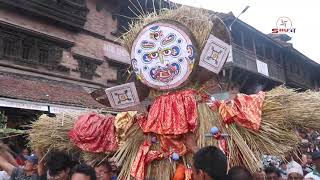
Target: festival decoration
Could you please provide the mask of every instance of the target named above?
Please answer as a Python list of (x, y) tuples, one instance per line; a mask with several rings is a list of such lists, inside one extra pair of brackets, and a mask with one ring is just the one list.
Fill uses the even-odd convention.
[(188, 29), (177, 22), (165, 21), (167, 22), (155, 22), (143, 28), (134, 42), (131, 51), (132, 65), (135, 73), (138, 79), (148, 86), (156, 89), (163, 90), (173, 89), (178, 87), (186, 81), (191, 73), (195, 64), (196, 49), (195, 48), (189, 32), (184, 32)]
[[(53, 117), (42, 116), (39, 120), (33, 123), (32, 128), (29, 132), (31, 147), (40, 147), (45, 151), (56, 149), (72, 153), (76, 152), (82, 154), (82, 159), (91, 155), (97, 158), (102, 154), (121, 168), (119, 179), (124, 180), (143, 180), (151, 177), (157, 180), (186, 179), (191, 179), (192, 155), (200, 148), (210, 145), (215, 145), (222, 149), (228, 159), (228, 166), (243, 165), (253, 173), (260, 168), (261, 157), (265, 154), (271, 154), (284, 159), (286, 153), (294, 151), (298, 146), (300, 140), (294, 131), (296, 127), (311, 127), (320, 129), (320, 92), (297, 92), (281, 86), (267, 92), (261, 92), (251, 95), (238, 94), (234, 96), (218, 81), (212, 81), (214, 86), (219, 86), (219, 93), (228, 92), (228, 98), (212, 98), (207, 94), (205, 81), (210, 77), (216, 77), (212, 72), (218, 73), (223, 65), (229, 50), (230, 38), (228, 30), (221, 20), (213, 17), (207, 10), (183, 7), (177, 9), (167, 10), (145, 15), (131, 25), (129, 30), (123, 37), (124, 45), (131, 55), (133, 69), (136, 79), (132, 83), (118, 86), (106, 90), (109, 103), (115, 108), (123, 108), (135, 105), (139, 102), (138, 97), (134, 84), (140, 82), (152, 89), (148, 97), (152, 103), (147, 112), (121, 112), (115, 116), (109, 115), (102, 116), (96, 113), (87, 113), (81, 116), (74, 116), (68, 115)], [(105, 99), (100, 93), (93, 93), (93, 97)], [(203, 80), (195, 81), (196, 77)], [(208, 132), (212, 138), (207, 138)], [(90, 142), (84, 140), (90, 138)], [(197, 56), (202, 53), (202, 57)]]
[(201, 66), (217, 74), (219, 73), (227, 59), (228, 55), (230, 51), (230, 45), (221, 40), (214, 36), (215, 35), (210, 34), (209, 38), (202, 52), (200, 57), (199, 66)]
[(111, 152), (115, 151), (117, 149), (118, 145), (116, 141), (116, 135), (115, 131), (114, 122), (115, 118), (111, 115), (104, 116), (96, 113), (89, 113), (79, 117), (75, 123), (73, 129), (70, 130), (68, 134), (69, 134), (70, 141), (74, 143), (77, 147), (84, 151), (92, 152), (96, 153)]
[(137, 91), (135, 87), (134, 83), (129, 83), (121, 85), (106, 89), (106, 93), (111, 106), (115, 108), (121, 109), (136, 105), (140, 103), (140, 102)]

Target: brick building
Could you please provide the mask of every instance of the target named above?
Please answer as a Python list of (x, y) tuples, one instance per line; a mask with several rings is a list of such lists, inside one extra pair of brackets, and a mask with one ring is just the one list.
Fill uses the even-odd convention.
[(113, 14), (115, 9), (119, 9), (119, 4), (109, 1), (105, 1), (98, 7), (97, 1), (91, 0), (47, 0), (43, 1), (35, 0), (0, 0), (0, 110), (5, 112), (9, 119), (9, 125), (14, 126), (21, 121), (28, 121), (33, 119), (41, 113), (59, 113), (67, 111), (77, 111), (89, 108), (99, 109), (104, 107), (92, 99), (89, 93), (94, 89), (113, 86), (117, 81), (118, 69), (123, 62), (129, 60), (125, 51), (117, 41), (118, 37), (112, 35), (118, 31), (118, 24), (117, 19)]

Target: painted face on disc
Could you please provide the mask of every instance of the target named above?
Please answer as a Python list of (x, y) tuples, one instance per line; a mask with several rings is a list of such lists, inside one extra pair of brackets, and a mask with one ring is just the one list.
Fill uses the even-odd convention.
[(173, 24), (169, 23), (156, 22), (147, 26), (140, 32), (133, 45), (131, 53), (132, 65), (138, 79), (139, 79), (146, 85), (153, 88), (161, 90), (167, 90), (177, 88), (183, 84), (188, 78), (193, 69), (195, 58), (195, 49), (193, 43), (187, 33), (177, 26)]

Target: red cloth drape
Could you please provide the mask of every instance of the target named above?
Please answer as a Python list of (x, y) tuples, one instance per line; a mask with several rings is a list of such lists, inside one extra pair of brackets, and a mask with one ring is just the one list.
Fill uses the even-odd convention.
[(260, 92), (257, 94), (252, 95), (238, 94), (235, 99), (228, 102), (221, 101), (217, 103), (220, 115), (221, 115), (225, 123), (229, 124), (232, 123), (236, 123), (246, 128), (258, 131), (260, 127), (261, 121), (263, 103), (265, 98), (265, 92)]
[(150, 141), (146, 140), (140, 147), (136, 157), (131, 167), (130, 172), (131, 176), (135, 177), (138, 180), (144, 180), (147, 168), (147, 165), (156, 159), (160, 159), (164, 157), (165, 155), (159, 151), (152, 151), (150, 150), (151, 146), (152, 145)]
[(89, 113), (79, 117), (79, 118), (75, 123), (74, 127), (69, 132), (69, 138), (76, 146), (85, 151), (98, 153), (99, 152), (111, 152), (116, 150), (118, 146), (116, 140), (116, 134), (114, 124), (114, 116), (109, 115), (105, 116), (94, 113)]
[(184, 134), (190, 131), (194, 132), (197, 127), (197, 120), (198, 116), (197, 111), (197, 105), (196, 101), (195, 96), (196, 91), (192, 90), (185, 90), (183, 91), (173, 92), (166, 95), (159, 96), (154, 102), (149, 111), (147, 119), (141, 119), (138, 121), (141, 127), (146, 134), (150, 132), (162, 135), (179, 135)]

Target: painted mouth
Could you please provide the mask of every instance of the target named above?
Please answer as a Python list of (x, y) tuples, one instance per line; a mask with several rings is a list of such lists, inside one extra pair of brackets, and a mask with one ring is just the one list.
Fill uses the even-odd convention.
[(164, 67), (160, 67), (152, 68), (150, 72), (151, 77), (155, 80), (159, 81), (163, 83), (168, 83), (172, 81), (179, 73), (180, 72), (180, 68), (179, 64), (175, 63), (171, 64), (169, 64)]

